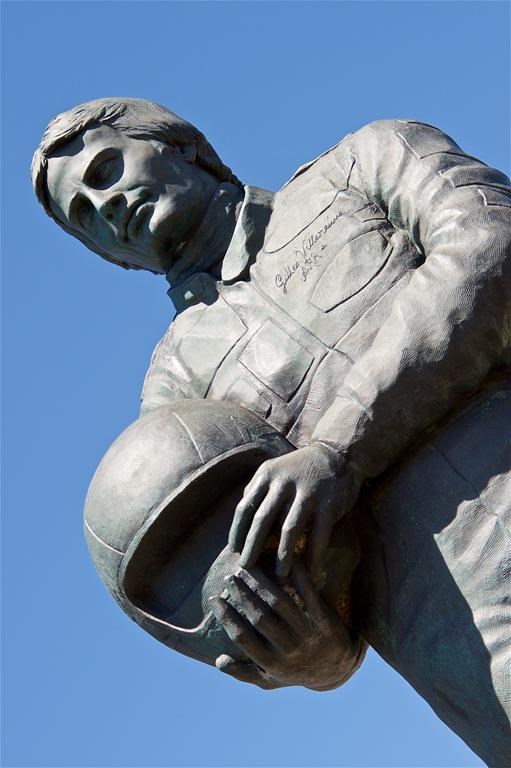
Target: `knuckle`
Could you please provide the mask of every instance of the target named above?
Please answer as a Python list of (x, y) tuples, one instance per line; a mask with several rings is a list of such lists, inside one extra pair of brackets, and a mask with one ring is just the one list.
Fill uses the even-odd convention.
[(251, 506), (251, 496), (245, 496), (239, 503), (236, 508), (235, 513), (235, 521), (238, 522), (242, 521), (247, 515), (247, 513)]
[(269, 478), (271, 471), (266, 462), (260, 466), (255, 475), (253, 479), (257, 478), (258, 481), (263, 481)]
[(229, 670), (229, 668), (233, 666), (233, 662), (227, 655), (222, 655), (216, 659), (215, 664), (216, 668), (220, 671), (225, 672)]
[(285, 601), (281, 598), (280, 597), (273, 599), (271, 602), (271, 608), (277, 613), (281, 613), (285, 608)]
[(243, 494), (241, 501), (240, 500), (239, 505), (245, 505), (250, 502), (257, 490), (258, 485), (257, 480), (257, 476), (255, 476), (245, 488)]
[(265, 521), (268, 516), (268, 513), (263, 510), (258, 512), (254, 515), (254, 519), (252, 520), (251, 533), (252, 535), (256, 535), (258, 531), (263, 525)]
[(244, 497), (237, 506), (235, 510), (234, 518), (233, 522), (238, 523), (242, 519), (246, 512), (249, 505), (248, 497)]
[(263, 627), (265, 623), (265, 618), (263, 613), (259, 611), (257, 611), (253, 616), (251, 622), (254, 627), (254, 628), (258, 629)]
[(288, 560), (290, 551), (287, 545), (285, 546), (280, 546), (278, 552), (278, 560), (282, 563)]
[(234, 626), (231, 631), (231, 639), (236, 643), (243, 643), (246, 639), (246, 632), (242, 627)]
[(262, 509), (260, 507), (254, 516), (253, 521), (253, 525), (257, 527), (266, 520), (271, 511), (272, 510), (268, 508)]
[(254, 488), (248, 485), (246, 489), (245, 489), (242, 497), (238, 504), (238, 508), (243, 508), (250, 504), (251, 501), (254, 496)]

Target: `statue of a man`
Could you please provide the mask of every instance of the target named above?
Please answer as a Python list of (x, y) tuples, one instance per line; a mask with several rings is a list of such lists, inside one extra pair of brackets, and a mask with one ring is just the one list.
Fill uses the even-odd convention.
[[(271, 531), (278, 527), (277, 576), (288, 578), (299, 538), (307, 531), (307, 564), (316, 586), (324, 581), (323, 557), (336, 521), (353, 509), (363, 489), (370, 511), (358, 512), (361, 542), (374, 553), (374, 568), (362, 568), (358, 586), (369, 602), (360, 617), (361, 633), (420, 691), (445, 721), (490, 760), (502, 760), (507, 737), (502, 707), (509, 699), (508, 620), (510, 469), (505, 457), (509, 439), (510, 392), (505, 374), (511, 363), (511, 192), (508, 177), (464, 153), (453, 140), (432, 126), (405, 120), (376, 122), (350, 135), (315, 160), (301, 167), (277, 194), (241, 184), (198, 130), (163, 107), (141, 100), (101, 99), (76, 108), (52, 120), (34, 157), (33, 178), (37, 196), (54, 221), (101, 256), (120, 265), (167, 275), (177, 315), (156, 349), (144, 384), (142, 413), (180, 399), (233, 400), (261, 416), (297, 449), (263, 463), (247, 486), (234, 515), (229, 541), (245, 569), (255, 566)], [(492, 747), (481, 747), (483, 736), (474, 737), (478, 677), (465, 674), (475, 645), (441, 656), (449, 621), (448, 581), (453, 581), (465, 609), (480, 644), (479, 670), (486, 653), (485, 676), (496, 697)], [(250, 659), (250, 642), (240, 638), (239, 615), (220, 597), (216, 610), (227, 631)], [(269, 684), (261, 664), (255, 663), (250, 681)], [(380, 497), (366, 490), (377, 483), (388, 490)], [(234, 662), (223, 669), (247, 680)], [(373, 581), (377, 562), (382, 562), (378, 584)], [(274, 670), (276, 685), (285, 682)]]

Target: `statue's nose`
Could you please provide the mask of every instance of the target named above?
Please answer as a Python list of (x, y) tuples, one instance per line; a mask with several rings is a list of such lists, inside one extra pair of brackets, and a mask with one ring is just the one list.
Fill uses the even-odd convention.
[(107, 190), (103, 191), (93, 190), (88, 191), (89, 198), (102, 218), (116, 229), (117, 234), (121, 239), (125, 240), (127, 236), (127, 227), (129, 216), (133, 205), (140, 201), (140, 191), (137, 189), (128, 189), (126, 190)]
[(122, 192), (102, 191), (91, 189), (87, 189), (85, 194), (99, 215), (106, 221), (111, 223), (118, 228), (122, 220), (127, 208), (127, 202)]
[(124, 196), (120, 193), (118, 193), (109, 195), (99, 202), (98, 210), (102, 217), (107, 221), (112, 223), (116, 226), (119, 227), (126, 212), (127, 202)]

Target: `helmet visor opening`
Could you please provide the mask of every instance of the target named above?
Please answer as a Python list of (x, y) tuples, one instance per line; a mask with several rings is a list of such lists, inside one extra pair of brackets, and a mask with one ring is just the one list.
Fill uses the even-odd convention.
[(208, 597), (223, 592), (223, 578), (237, 568), (239, 556), (226, 546), (235, 508), (255, 470), (268, 456), (259, 447), (249, 451), (232, 455), (194, 479), (164, 507), (143, 536), (126, 567), (123, 586), (126, 595), (133, 604), (147, 614), (179, 627), (189, 629), (199, 626), (209, 610), (207, 604)]

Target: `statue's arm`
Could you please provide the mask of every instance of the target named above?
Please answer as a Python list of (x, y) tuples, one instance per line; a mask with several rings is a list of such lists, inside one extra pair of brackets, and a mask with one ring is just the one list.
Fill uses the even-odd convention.
[(511, 190), (507, 177), (466, 154), (443, 132), (423, 124), (400, 121), (383, 121), (366, 126), (346, 141), (355, 160), (353, 181), (384, 210), (394, 226), (406, 230), (425, 260), (396, 298), (391, 311), (367, 352), (357, 361), (346, 378), (336, 400), (317, 425), (312, 437), (345, 457), (362, 480), (380, 474), (408, 447), (451, 410), (458, 400), (482, 383), (491, 369), (511, 362)]
[(231, 546), (242, 553), (241, 562), (247, 568), (254, 564), (274, 522), (283, 518), (278, 553), (278, 571), (286, 576), (293, 561), (294, 543), (309, 523), (308, 559), (311, 572), (320, 578), (322, 556), (337, 518), (354, 506), (363, 482), (380, 474), (452, 409), (458, 401), (481, 384), (491, 369), (511, 363), (511, 191), (507, 177), (468, 156), (443, 132), (423, 124), (401, 121), (382, 121), (368, 126), (346, 138), (333, 152), (348, 153), (351, 167), (350, 183), (370, 200), (377, 203), (395, 227), (406, 231), (425, 260), (396, 298), (390, 312), (369, 349), (355, 362), (333, 403), (319, 421), (308, 446), (262, 464), (237, 508), (230, 534)]

